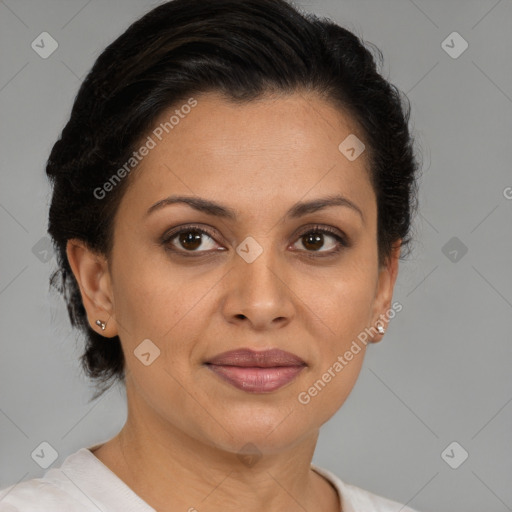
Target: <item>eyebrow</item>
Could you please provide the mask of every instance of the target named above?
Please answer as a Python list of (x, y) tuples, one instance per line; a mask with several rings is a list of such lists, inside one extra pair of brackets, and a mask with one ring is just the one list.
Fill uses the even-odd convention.
[[(185, 204), (201, 212), (211, 215), (231, 220), (236, 220), (237, 216), (237, 211), (231, 208), (207, 199), (193, 196), (170, 196), (152, 205), (146, 212), (146, 216), (169, 205), (180, 203)], [(298, 202), (289, 209), (285, 216), (287, 218), (294, 219), (330, 207), (338, 206), (347, 207), (358, 213), (364, 223), (365, 221), (363, 212), (357, 205), (347, 198), (341, 195), (334, 195), (303, 202)]]

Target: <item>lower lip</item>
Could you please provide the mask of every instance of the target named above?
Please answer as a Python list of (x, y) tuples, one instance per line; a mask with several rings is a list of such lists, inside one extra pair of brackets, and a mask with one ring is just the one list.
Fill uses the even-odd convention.
[(293, 380), (306, 366), (269, 367), (271, 368), (251, 367), (225, 366), (209, 364), (208, 368), (230, 384), (239, 389), (248, 392), (256, 393), (269, 392), (276, 390), (284, 386)]

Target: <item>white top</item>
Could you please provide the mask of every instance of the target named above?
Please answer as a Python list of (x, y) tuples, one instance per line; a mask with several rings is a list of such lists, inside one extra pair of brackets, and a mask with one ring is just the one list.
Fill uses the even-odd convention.
[[(67, 457), (59, 467), (49, 469), (42, 477), (21, 482), (0, 490), (0, 512), (156, 512), (90, 451), (101, 445), (97, 444), (88, 448), (82, 448)], [(312, 469), (332, 483), (338, 492), (343, 512), (417, 512), (412, 509), (395, 502), (369, 492), (353, 485), (342, 482), (338, 477), (329, 471), (311, 464)]]

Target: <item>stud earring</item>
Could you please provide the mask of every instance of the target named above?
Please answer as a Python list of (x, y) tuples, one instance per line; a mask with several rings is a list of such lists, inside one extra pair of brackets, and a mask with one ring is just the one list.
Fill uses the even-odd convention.
[(96, 320), (96, 325), (97, 325), (103, 330), (105, 330), (106, 326), (106, 323), (101, 321), (102, 320)]
[(377, 329), (380, 334), (384, 334), (385, 332), (385, 331), (384, 327), (380, 324), (378, 324), (377, 327)]

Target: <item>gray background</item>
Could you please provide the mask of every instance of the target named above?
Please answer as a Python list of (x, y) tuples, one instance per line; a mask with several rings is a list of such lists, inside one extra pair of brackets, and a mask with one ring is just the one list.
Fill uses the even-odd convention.
[[(403, 0), (368, 1), (318, 0), (296, 3), (315, 13), (328, 16), (382, 49), (386, 61), (382, 73), (408, 95), (412, 104), (412, 127), (423, 162), (419, 214), (415, 221), (416, 246), (408, 261), (401, 264), (394, 296), (404, 308), (392, 321), (383, 341), (369, 348), (363, 370), (349, 400), (322, 430), (314, 462), (335, 472), (346, 481), (428, 512), (512, 511), (512, 380), (509, 373), (512, 360), (512, 228), (512, 143), (512, 0), (449, 1)], [(49, 189), (43, 169), (48, 154), (69, 116), (71, 105), (82, 79), (102, 50), (138, 17), (159, 3), (146, 1), (42, 1), (0, 0), (0, 47), (2, 51), (0, 83), (1, 147), (0, 219), (2, 238), (0, 253), (0, 307), (2, 334), (0, 365), (0, 487), (45, 474), (30, 456), (34, 449), (45, 440), (58, 451), (57, 467), (72, 451), (109, 439), (122, 428), (126, 413), (123, 388), (115, 387), (97, 401), (88, 403), (93, 388), (78, 367), (81, 344), (71, 329), (62, 299), (48, 292), (48, 278), (56, 262), (45, 250)], [(58, 50), (44, 60), (31, 47), (31, 42), (45, 30), (59, 42)], [(466, 461), (453, 470), (440, 455), (455, 440), (470, 454)], [(470, 44), (458, 58), (451, 58), (440, 44), (455, 30)], [(462, 450), (458, 447), (449, 455), (456, 461)], [(459, 42), (448, 43), (457, 51)]]

